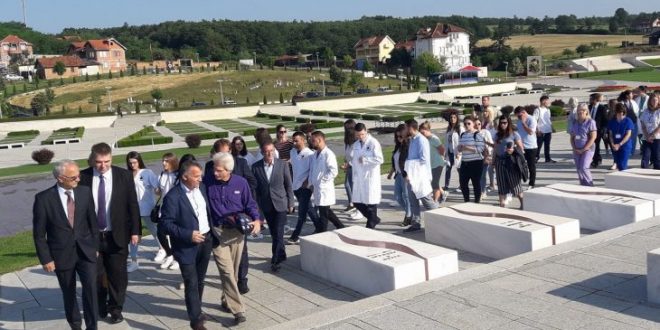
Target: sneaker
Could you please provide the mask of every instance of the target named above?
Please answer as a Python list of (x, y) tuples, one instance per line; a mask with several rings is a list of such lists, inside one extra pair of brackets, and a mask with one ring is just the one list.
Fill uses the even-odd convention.
[(415, 232), (421, 230), (421, 227), (419, 223), (414, 223), (409, 227), (403, 230), (404, 234), (405, 233)]
[(404, 219), (400, 225), (401, 227), (405, 227), (410, 226), (412, 221), (412, 217), (404, 217)]
[(507, 194), (505, 199), (504, 204), (507, 205), (512, 201), (512, 196), (511, 194)]
[(162, 262), (165, 258), (167, 256), (166, 252), (162, 249), (159, 249), (153, 261), (158, 262)]
[(179, 270), (180, 268), (180, 266), (178, 262), (177, 261), (173, 261), (170, 267), (168, 268), (171, 270)]
[(184, 290), (185, 288), (185, 284), (184, 282), (180, 282), (178, 286), (179, 291), (180, 290)]
[(287, 239), (287, 240), (285, 244), (288, 245), (297, 245), (299, 244), (299, 240), (298, 238), (292, 239), (294, 238), (291, 238)]
[(617, 166), (615, 162), (610, 168), (610, 170), (617, 170)]
[(526, 190), (530, 190), (534, 189), (534, 186), (528, 186)]
[(127, 268), (127, 272), (130, 273), (135, 271), (139, 269), (139, 262), (137, 261), (132, 261), (128, 263)]
[(481, 198), (479, 199), (483, 200), (487, 198), (487, 194), (488, 193), (484, 192), (481, 194)]
[(552, 159), (548, 159), (550, 160), (545, 160), (545, 163), (556, 163), (558, 162)]
[(354, 206), (350, 205), (348, 206), (344, 209), (344, 212), (350, 213), (355, 211), (357, 209)]
[(391, 201), (387, 204), (391, 207), (392, 207), (396, 208), (399, 207), (399, 203), (395, 201)]
[(442, 194), (441, 195), (441, 203), (445, 203), (448, 197), (449, 193), (448, 191), (444, 190)]
[(355, 211), (349, 215), (350, 219), (355, 220), (359, 220), (364, 218), (364, 217), (361, 212), (360, 212), (356, 210)]
[(294, 229), (290, 226), (289, 225), (285, 225), (284, 227), (284, 231), (283, 234), (286, 235), (287, 235), (293, 232)]
[(460, 188), (456, 188), (455, 191), (457, 193), (462, 193), (462, 190)]
[(167, 269), (172, 265), (174, 261), (173, 256), (169, 256), (165, 258), (163, 263), (160, 265), (160, 269)]

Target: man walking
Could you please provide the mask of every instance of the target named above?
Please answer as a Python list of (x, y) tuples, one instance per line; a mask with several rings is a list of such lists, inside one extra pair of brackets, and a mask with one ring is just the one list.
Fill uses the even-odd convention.
[(596, 124), (597, 132), (597, 136), (595, 142), (595, 151), (593, 159), (591, 165), (592, 168), (597, 168), (602, 162), (602, 157), (600, 153), (600, 143), (603, 138), (605, 132), (607, 128), (608, 119), (607, 118), (607, 107), (602, 102), (603, 96), (599, 93), (594, 93), (590, 95), (589, 106), (590, 118), (594, 120)]
[(252, 169), (257, 182), (257, 192), (256, 196), (257, 202), (267, 221), (272, 240), (272, 247), (271, 270), (276, 273), (281, 267), (281, 263), (287, 259), (285, 251), (284, 240), (284, 227), (287, 222), (287, 213), (292, 213), (295, 202), (292, 187), (291, 176), (289, 166), (287, 162), (283, 160), (275, 158), (275, 145), (271, 142), (265, 142), (261, 147), (261, 151), (263, 155), (263, 159), (253, 164)]
[(541, 149), (543, 146), (543, 150), (546, 163), (555, 163), (557, 162), (550, 157), (550, 147), (553, 131), (551, 119), (551, 113), (549, 109), (550, 101), (548, 96), (545, 95), (540, 98), (540, 106), (535, 110), (533, 115), (537, 123), (537, 131), (536, 133), (538, 137), (537, 142), (537, 149), (536, 160), (539, 161)]
[(128, 244), (138, 245), (141, 232), (140, 214), (133, 177), (131, 173), (124, 169), (112, 165), (112, 148), (106, 143), (99, 143), (92, 146), (89, 162), (90, 167), (81, 172), (80, 184), (91, 189), (94, 199), (98, 224), (100, 243), (97, 263), (98, 267), (98, 293), (99, 315), (103, 319), (110, 313), (109, 324), (115, 324), (123, 321), (122, 311), (128, 282), (127, 267)]
[(366, 228), (373, 228), (381, 221), (377, 214), (377, 209), (381, 196), (381, 187), (380, 166), (384, 161), (383, 155), (380, 143), (368, 133), (366, 126), (362, 123), (358, 123), (355, 127), (356, 140), (352, 147), (352, 155), (351, 166), (355, 180), (353, 186), (352, 202), (359, 212), (367, 218)]
[(320, 232), (327, 232), (328, 221), (332, 222), (336, 229), (344, 228), (343, 223), (339, 220), (330, 207), (336, 203), (334, 180), (338, 173), (338, 167), (335, 154), (327, 147), (324, 133), (320, 131), (314, 131), (312, 135), (313, 146), (317, 153), (313, 157), (312, 164), (308, 180), (312, 187), (315, 202), (319, 209), (320, 220)]
[(37, 255), (44, 270), (48, 272), (55, 272), (62, 292), (66, 318), (71, 329), (82, 329), (82, 322), (76, 296), (76, 273), (82, 285), (82, 297), (85, 322), (87, 329), (97, 329), (98, 311), (96, 285), (97, 277), (98, 225), (91, 190), (87, 187), (78, 185), (80, 178), (79, 166), (72, 160), (63, 160), (57, 164), (53, 170), (53, 175), (57, 181), (56, 185), (36, 194), (33, 209), (33, 234)]
[(308, 178), (314, 155), (314, 152), (306, 146), (306, 135), (302, 132), (295, 132), (293, 135), (293, 143), (294, 147), (291, 151), (291, 156), (290, 160), (293, 174), (292, 183), (292, 189), (298, 202), (298, 219), (294, 230), (291, 236), (287, 241), (287, 244), (297, 244), (305, 221), (308, 215), (315, 226), (315, 232), (320, 232), (319, 222), (320, 220), (316, 211), (311, 205), (311, 201), (312, 191), (309, 186), (309, 182)]
[(529, 174), (528, 188), (533, 189), (535, 185), (536, 172), (537, 140), (536, 132), (537, 128), (537, 124), (535, 118), (529, 115), (524, 107), (518, 107), (513, 111), (518, 118), (517, 125), (517, 129), (522, 141), (524, 149), (524, 157), (528, 166)]

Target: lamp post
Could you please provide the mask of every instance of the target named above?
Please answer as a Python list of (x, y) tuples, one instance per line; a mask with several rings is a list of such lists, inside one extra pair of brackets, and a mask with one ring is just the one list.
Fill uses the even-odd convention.
[(318, 72), (322, 71), (320, 69), (319, 54), (318, 52), (315, 53), (317, 62), (317, 69), (320, 71)]
[(108, 86), (104, 88), (108, 91), (107, 92), (109, 99), (109, 110), (111, 113), (112, 109), (112, 105), (111, 90), (112, 87)]
[(219, 82), (220, 86), (220, 105), (224, 105), (224, 99), (222, 83), (223, 81), (222, 79), (218, 79), (220, 80), (216, 80)]
[(256, 63), (257, 65), (256, 58), (256, 52), (257, 51), (253, 52), (253, 59), (254, 63), (253, 64), (256, 69)]
[(505, 65), (505, 80), (508, 80), (508, 65), (509, 63), (505, 61), (504, 63)]
[(322, 78), (322, 85), (323, 91), (322, 96), (325, 97), (326, 95), (326, 91), (324, 81), (325, 74), (319, 74)]

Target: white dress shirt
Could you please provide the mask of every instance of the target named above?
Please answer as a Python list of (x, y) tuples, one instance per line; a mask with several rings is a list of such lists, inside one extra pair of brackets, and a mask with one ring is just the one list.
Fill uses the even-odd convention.
[(71, 197), (75, 203), (75, 195), (73, 190), (67, 190), (58, 185), (57, 187), (59, 198), (60, 196), (61, 203), (68, 220), (69, 213), (68, 215), (68, 209), (67, 205), (68, 199), (66, 192), (70, 192), (71, 193)]
[[(106, 222), (107, 226), (105, 230), (101, 231), (112, 231), (110, 207), (112, 192), (112, 182), (113, 184), (112, 168), (103, 174), (104, 178), (105, 186), (105, 197), (106, 205), (104, 206), (106, 210)], [(100, 173), (94, 168), (93, 171), (92, 190), (93, 196), (95, 203), (95, 210), (98, 216), (98, 189), (100, 180), (99, 177)]]
[(306, 147), (299, 152), (294, 147), (291, 151), (290, 157), (290, 161), (292, 166), (293, 176), (292, 188), (294, 191), (300, 189), (302, 185), (308, 178), (314, 153), (311, 149)]
[(542, 133), (546, 134), (547, 133), (552, 133), (551, 113), (549, 109), (545, 107), (538, 107), (534, 112), (534, 116), (538, 123), (538, 130)]
[(264, 168), (267, 178), (268, 181), (270, 182), (272, 174), (273, 168), (274, 163), (266, 163), (264, 160)]
[(199, 188), (191, 190), (181, 182), (181, 187), (183, 188), (190, 203), (197, 217), (198, 223), (199, 233), (206, 234), (210, 229), (207, 211), (207, 206), (204, 198)]

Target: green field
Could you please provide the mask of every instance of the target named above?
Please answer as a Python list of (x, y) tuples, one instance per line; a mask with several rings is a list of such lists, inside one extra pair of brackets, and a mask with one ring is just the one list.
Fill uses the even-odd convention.
[(648, 64), (656, 67), (660, 66), (660, 58), (657, 58), (653, 59), (649, 59), (642, 61)]
[(589, 77), (584, 79), (599, 80), (618, 80), (627, 81), (650, 82), (654, 82), (652, 83), (660, 82), (660, 72), (656, 70), (656, 71), (639, 72), (627, 73), (614, 74)]

